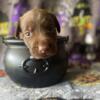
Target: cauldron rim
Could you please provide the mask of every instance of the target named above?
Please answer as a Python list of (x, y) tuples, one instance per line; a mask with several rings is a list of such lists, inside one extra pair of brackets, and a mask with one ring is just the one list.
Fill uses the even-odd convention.
[(23, 40), (14, 38), (12, 38), (8, 37), (10, 38), (5, 38), (3, 39), (3, 43), (9, 45), (25, 45)]

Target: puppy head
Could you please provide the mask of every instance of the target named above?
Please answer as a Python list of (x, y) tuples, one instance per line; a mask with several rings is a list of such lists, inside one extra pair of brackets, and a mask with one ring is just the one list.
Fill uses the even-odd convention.
[(56, 54), (57, 50), (57, 33), (61, 32), (60, 31), (60, 26), (55, 16), (52, 14), (44, 10), (38, 9), (34, 9), (32, 10), (31, 10), (27, 12), (20, 18), (16, 32), (16, 36), (20, 38), (21, 39), (23, 39), (27, 47), (28, 47), (31, 54), (34, 58), (41, 59), (47, 58)]

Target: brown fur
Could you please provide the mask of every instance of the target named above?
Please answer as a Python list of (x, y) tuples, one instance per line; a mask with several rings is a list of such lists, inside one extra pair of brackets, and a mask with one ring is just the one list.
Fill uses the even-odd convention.
[(57, 31), (59, 34), (60, 30), (60, 26), (56, 18), (53, 14), (50, 13), (45, 10), (39, 9), (33, 9), (27, 12), (21, 17), (19, 21), (18, 26), (16, 33), (17, 34), (15, 35), (21, 39), (23, 39), (27, 47), (28, 47), (31, 54), (34, 58), (41, 59), (47, 58), (56, 54), (57, 52)]

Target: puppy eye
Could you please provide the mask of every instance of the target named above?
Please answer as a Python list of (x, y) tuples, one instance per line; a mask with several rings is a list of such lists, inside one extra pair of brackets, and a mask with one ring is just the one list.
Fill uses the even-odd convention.
[(25, 32), (25, 35), (29, 37), (32, 36), (32, 32)]

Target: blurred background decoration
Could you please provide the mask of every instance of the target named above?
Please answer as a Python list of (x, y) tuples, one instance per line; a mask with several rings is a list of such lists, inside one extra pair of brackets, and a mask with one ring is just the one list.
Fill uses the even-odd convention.
[(91, 18), (92, 16), (90, 6), (88, 0), (81, 0), (77, 3), (72, 16), (72, 27), (75, 28), (76, 33), (75, 31), (76, 39), (75, 41), (78, 42), (85, 42), (84, 39), (85, 41), (85, 37), (88, 32), (93, 28), (93, 23), (92, 25)]
[(1, 11), (0, 12), (0, 35), (3, 35), (4, 36), (8, 34), (9, 30), (8, 26), (9, 22), (8, 24), (8, 18), (7, 14), (6, 14)]
[(11, 36), (13, 36), (16, 30), (17, 23), (20, 17), (21, 16), (27, 11), (30, 9), (30, 4), (29, 6), (28, 0), (19, 0), (17, 3), (13, 4), (13, 6), (11, 10), (12, 11), (10, 16), (10, 20), (9, 20), (11, 27), (10, 25), (9, 34)]
[[(76, 5), (73, 12), (71, 19), (71, 31), (73, 35), (73, 41), (74, 45), (71, 53), (72, 56), (72, 52), (76, 53), (78, 55), (76, 56), (81, 56), (81, 58), (85, 57), (85, 59), (92, 61), (96, 60), (97, 52), (96, 53), (97, 47), (97, 41), (96, 39), (97, 37), (95, 33), (96, 27), (95, 29), (96, 22), (95, 11), (98, 9), (93, 9), (93, 6), (96, 6), (93, 4), (93, 0), (79, 0), (76, 4)], [(95, 17), (95, 21), (94, 19)]]

